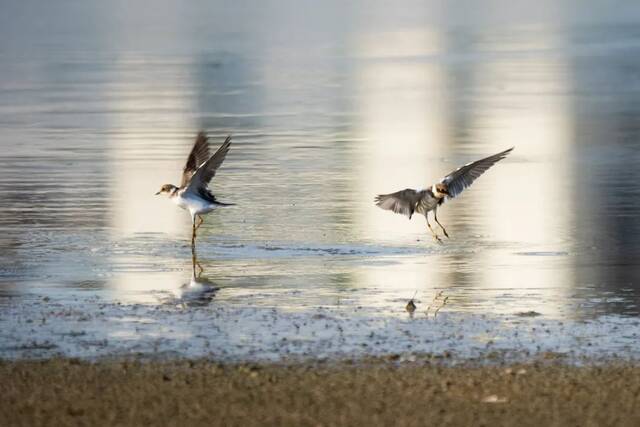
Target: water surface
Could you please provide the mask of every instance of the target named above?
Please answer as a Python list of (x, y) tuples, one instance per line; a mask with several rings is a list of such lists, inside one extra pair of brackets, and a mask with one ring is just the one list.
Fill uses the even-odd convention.
[[(248, 357), (246, 335), (289, 337), (299, 333), (300, 322), (313, 324), (326, 309), (341, 327), (352, 326), (357, 339), (331, 335), (329, 341), (346, 353), (404, 351), (401, 328), (426, 329), (409, 321), (426, 322), (425, 309), (436, 295), (449, 298), (441, 311), (454, 319), (490, 319), (477, 330), (496, 330), (515, 323), (546, 322), (603, 327), (615, 342), (601, 342), (600, 351), (636, 354), (625, 337), (614, 334), (620, 321), (635, 332), (640, 300), (640, 153), (638, 149), (640, 101), (640, 16), (634, 8), (608, 10), (597, 3), (574, 9), (570, 1), (522, 15), (511, 10), (469, 21), (454, 2), (450, 7), (418, 4), (392, 12), (382, 5), (281, 5), (164, 4), (153, 12), (139, 5), (35, 5), (28, 3), (4, 5), (9, 12), (0, 19), (0, 253), (0, 356), (13, 357), (46, 351), (84, 355), (81, 333), (109, 342), (100, 354), (136, 349), (153, 353), (155, 336), (182, 330), (162, 351), (177, 351), (202, 337), (225, 349), (240, 341), (237, 357)], [(215, 147), (230, 133), (235, 143), (211, 187), (219, 198), (237, 205), (208, 215), (199, 236), (197, 253), (207, 293), (193, 280), (189, 216), (167, 200), (153, 195), (163, 183), (178, 183), (182, 166), (198, 129), (208, 129)], [(515, 146), (514, 152), (438, 213), (452, 238), (439, 245), (430, 238), (422, 218), (408, 219), (374, 207), (373, 196), (405, 188), (424, 188), (463, 163)], [(197, 326), (195, 318), (236, 325), (222, 336)], [(380, 328), (391, 344), (361, 348), (360, 340)], [(557, 342), (569, 333), (559, 328), (550, 339), (536, 338), (548, 350), (560, 351)], [(255, 321), (270, 312), (287, 320), (280, 327)], [(435, 333), (455, 338), (454, 321), (440, 323)], [(419, 307), (412, 321), (403, 305), (415, 294)], [(594, 328), (576, 329), (580, 341), (599, 337)], [(95, 316), (96, 325), (68, 323), (63, 312), (75, 320)], [(522, 345), (508, 329), (505, 349)], [(69, 347), (48, 336), (59, 333), (71, 337)], [(309, 335), (307, 354), (324, 342)], [(380, 322), (401, 322), (402, 328), (379, 327)], [(151, 331), (135, 326), (140, 322), (152, 324)], [(419, 350), (431, 351), (427, 337)], [(563, 341), (565, 350), (581, 346)], [(472, 344), (458, 351), (470, 355)], [(267, 340), (275, 355), (279, 346)]]

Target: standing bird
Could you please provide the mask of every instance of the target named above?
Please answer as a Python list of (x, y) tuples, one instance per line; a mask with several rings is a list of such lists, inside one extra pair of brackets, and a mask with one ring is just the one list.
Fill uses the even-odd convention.
[(437, 183), (423, 190), (418, 191), (411, 189), (402, 190), (391, 194), (379, 195), (375, 198), (376, 205), (383, 209), (406, 215), (411, 219), (412, 215), (417, 212), (424, 215), (429, 229), (437, 241), (441, 242), (440, 238), (431, 226), (428, 220), (428, 212), (433, 211), (435, 220), (442, 230), (445, 236), (449, 238), (448, 233), (437, 218), (437, 208), (444, 203), (446, 199), (452, 199), (459, 195), (464, 189), (468, 187), (480, 176), (497, 162), (505, 158), (514, 148), (513, 147), (502, 152), (467, 164), (448, 174)]
[[(211, 155), (206, 134), (201, 131), (198, 135), (183, 170), (182, 180), (180, 187), (170, 184), (164, 184), (156, 194), (167, 194), (171, 200), (180, 207), (189, 211), (192, 221), (192, 250), (195, 246), (196, 232), (203, 222), (202, 215), (208, 213), (221, 206), (230, 206), (234, 204), (219, 202), (207, 186), (224, 160), (231, 144), (231, 136), (227, 137), (215, 154)], [(200, 220), (196, 225), (196, 217)]]

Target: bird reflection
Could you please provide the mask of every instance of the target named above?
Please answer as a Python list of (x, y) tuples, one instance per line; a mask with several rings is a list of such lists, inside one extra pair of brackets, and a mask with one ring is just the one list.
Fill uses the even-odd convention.
[(202, 266), (198, 261), (195, 251), (192, 254), (192, 272), (190, 282), (182, 285), (174, 292), (178, 303), (184, 307), (206, 306), (212, 301), (216, 293), (220, 289), (215, 284), (206, 277), (202, 276), (204, 270)]

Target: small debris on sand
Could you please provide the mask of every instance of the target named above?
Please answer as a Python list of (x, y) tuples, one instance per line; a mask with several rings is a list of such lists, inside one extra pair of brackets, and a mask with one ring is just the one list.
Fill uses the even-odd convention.
[(482, 399), (482, 402), (485, 403), (506, 403), (507, 401), (507, 399), (503, 397), (500, 397), (494, 394), (495, 395), (490, 395)]
[(412, 316), (416, 309), (415, 299), (416, 293), (417, 295), (417, 289), (416, 291), (412, 297), (408, 302), (405, 307), (405, 310)]
[(412, 314), (415, 312), (416, 308), (416, 304), (415, 304), (413, 299), (411, 299), (406, 305), (405, 307), (406, 311)]
[(640, 425), (640, 413), (637, 409), (637, 392), (640, 388), (640, 365), (601, 364), (594, 366), (576, 366), (548, 363), (535, 363), (506, 366), (469, 365), (451, 366), (409, 358), (405, 361), (397, 354), (384, 358), (324, 363), (312, 362), (285, 364), (228, 364), (206, 360), (180, 360), (164, 361), (108, 360), (87, 362), (71, 359), (54, 359), (34, 361), (0, 361), (0, 425), (183, 425), (242, 425), (246, 427), (266, 425), (423, 425), (419, 420), (428, 420), (429, 425), (508, 425), (529, 426), (552, 425)]
[(542, 314), (535, 311), (527, 311), (525, 312), (521, 312), (515, 313), (515, 316), (520, 317), (537, 317), (542, 315)]

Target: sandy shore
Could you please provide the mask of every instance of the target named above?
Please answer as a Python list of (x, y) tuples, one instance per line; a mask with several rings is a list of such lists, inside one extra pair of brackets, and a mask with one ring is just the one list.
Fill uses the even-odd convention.
[(624, 365), (577, 367), (554, 364), (535, 364), (494, 367), (451, 367), (418, 363), (399, 364), (385, 360), (352, 363), (277, 365), (226, 365), (208, 361), (147, 362), (115, 361), (90, 363), (71, 360), (0, 362), (0, 425), (226, 425), (581, 425), (640, 425), (640, 366)]

